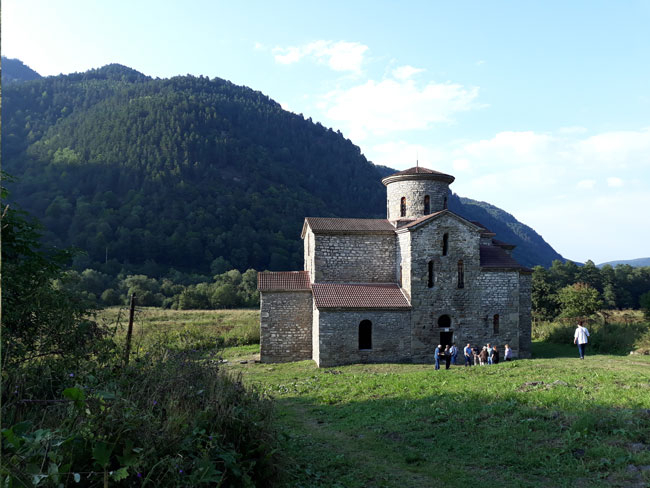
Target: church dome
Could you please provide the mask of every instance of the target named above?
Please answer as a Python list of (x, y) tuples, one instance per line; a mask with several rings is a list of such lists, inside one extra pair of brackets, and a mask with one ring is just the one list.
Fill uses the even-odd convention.
[(390, 175), (382, 179), (382, 183), (387, 187), (387, 217), (389, 221), (406, 220), (412, 220), (446, 209), (449, 190), (449, 185), (455, 180), (454, 176), (417, 166)]

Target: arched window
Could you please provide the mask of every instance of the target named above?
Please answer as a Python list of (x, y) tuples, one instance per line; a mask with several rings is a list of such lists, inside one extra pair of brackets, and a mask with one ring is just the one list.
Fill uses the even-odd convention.
[(447, 209), (448, 207), (448, 198), (449, 197), (445, 196), (443, 202), (443, 209)]
[(372, 349), (372, 324), (370, 320), (362, 320), (359, 325), (359, 350), (367, 350)]
[(495, 314), (493, 317), (493, 332), (494, 334), (498, 334), (499, 332), (499, 314)]
[(399, 268), (399, 282), (400, 286), (403, 286), (403, 276), (402, 265), (400, 265)]
[(445, 256), (447, 255), (448, 251), (448, 237), (449, 237), (447, 233), (446, 232), (443, 236), (442, 251), (442, 255)]
[(428, 265), (428, 288), (432, 288), (434, 285), (434, 262), (429, 260)]
[(424, 215), (427, 215), (431, 213), (430, 210), (430, 196), (428, 195), (427, 194), (424, 198)]
[(402, 197), (401, 199), (400, 208), (400, 216), (402, 217), (406, 217), (406, 197)]
[(451, 318), (450, 316), (445, 314), (440, 316), (437, 322), (438, 327), (445, 328), (447, 328), (451, 326)]
[(464, 265), (463, 260), (459, 260), (458, 263), (458, 288), (464, 288)]

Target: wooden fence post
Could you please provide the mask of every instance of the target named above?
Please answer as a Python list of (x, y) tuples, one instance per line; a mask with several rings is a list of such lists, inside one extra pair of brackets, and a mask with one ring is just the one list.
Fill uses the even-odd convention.
[(126, 341), (125, 356), (125, 366), (127, 366), (129, 362), (130, 351), (131, 347), (131, 340), (132, 336), (134, 315), (135, 305), (135, 300), (136, 296), (134, 292), (131, 296), (130, 305), (130, 310), (128, 328)]

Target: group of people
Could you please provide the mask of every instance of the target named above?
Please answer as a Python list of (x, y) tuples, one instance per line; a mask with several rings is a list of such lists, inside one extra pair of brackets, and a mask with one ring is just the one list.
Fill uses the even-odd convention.
[[(494, 364), (498, 364), (500, 360), (500, 352), (498, 346), (493, 346), (489, 343), (481, 348), (475, 346), (473, 349), (469, 343), (464, 349), (465, 366)], [(440, 362), (445, 361), (445, 369), (449, 369), (451, 364), (456, 365), (459, 350), (455, 344), (445, 346), (443, 351), (442, 345), (438, 345), (434, 352), (435, 366), (436, 370), (440, 369)], [(506, 361), (512, 361), (512, 350), (506, 343), (503, 358)]]
[[(493, 346), (489, 343), (480, 349), (476, 346), (473, 347), (468, 343), (463, 351), (465, 360), (465, 366), (498, 364), (500, 360), (500, 352), (497, 345)], [(457, 365), (458, 349), (455, 344), (445, 346), (444, 351), (439, 343), (434, 352), (435, 366), (436, 370), (440, 369), (440, 362), (445, 361), (445, 369), (449, 369), (451, 364)], [(574, 344), (578, 345), (580, 359), (584, 359), (586, 346), (588, 342), (589, 333), (587, 329), (583, 324), (583, 321), (579, 321), (574, 334)], [(508, 344), (505, 345), (503, 359), (506, 361), (512, 361), (512, 351)]]

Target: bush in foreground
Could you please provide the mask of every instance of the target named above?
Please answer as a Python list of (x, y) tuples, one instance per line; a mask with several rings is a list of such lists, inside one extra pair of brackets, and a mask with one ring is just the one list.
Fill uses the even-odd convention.
[(211, 359), (199, 361), (190, 351), (174, 351), (160, 345), (123, 368), (117, 363), (95, 367), (86, 363), (81, 371), (63, 371), (44, 364), (31, 364), (4, 382), (3, 422), (13, 427), (3, 429), (3, 465), (0, 471), (5, 486), (27, 486), (37, 481), (39, 486), (55, 486), (80, 483), (85, 486), (135, 486), (190, 486), (211, 485), (234, 486), (266, 486), (274, 483), (279, 475), (275, 453), (276, 435), (271, 425), (272, 403), (243, 387), (240, 381), (221, 372), (215, 354)]

